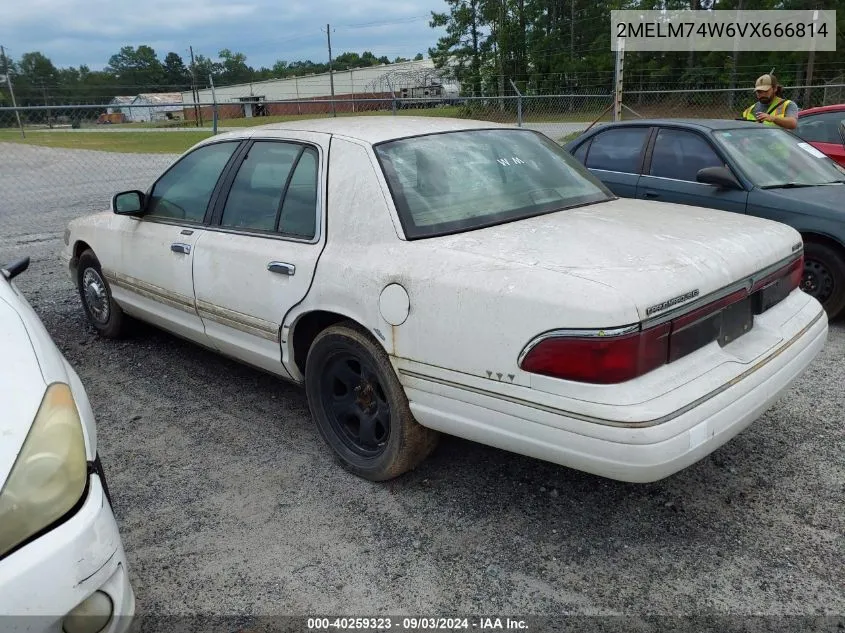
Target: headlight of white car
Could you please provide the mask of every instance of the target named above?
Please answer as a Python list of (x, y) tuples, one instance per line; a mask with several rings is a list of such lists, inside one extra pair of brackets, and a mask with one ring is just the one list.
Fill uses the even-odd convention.
[(79, 502), (85, 490), (87, 477), (86, 449), (81, 421), (70, 388), (64, 383), (53, 383), (47, 389), (34, 422), (5, 484), (0, 492), (0, 556), (65, 515)]

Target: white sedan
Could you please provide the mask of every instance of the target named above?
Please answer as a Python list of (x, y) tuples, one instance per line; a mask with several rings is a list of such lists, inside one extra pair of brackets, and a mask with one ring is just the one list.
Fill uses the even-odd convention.
[(117, 633), (129, 630), (136, 603), (127, 570), (127, 563), (98, 455), (94, 418), (83, 386), (12, 279), (27, 268), (28, 257), (4, 268), (0, 280), (0, 349), (4, 354), (0, 369), (0, 561), (0, 616), (22, 616), (1, 618), (3, 631), (86, 633)]
[(802, 269), (802, 243), (798, 232), (780, 223), (705, 209), (616, 198), (554, 142), (536, 132), (483, 122), (413, 117), (360, 117), (275, 124), (212, 137), (186, 152), (146, 190), (117, 193), (109, 211), (70, 222), (63, 256), (91, 323), (104, 336), (119, 336), (135, 316), (216, 351), (304, 385), (316, 426), (342, 465), (372, 481), (390, 479), (416, 466), (428, 455), (443, 432), (619, 480), (646, 482), (663, 478), (701, 459), (745, 428), (782, 394), (823, 348), (828, 324), (820, 303), (797, 289)]

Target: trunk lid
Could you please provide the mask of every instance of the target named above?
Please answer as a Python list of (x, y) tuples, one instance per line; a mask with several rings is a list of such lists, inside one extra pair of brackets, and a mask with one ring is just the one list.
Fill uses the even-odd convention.
[(783, 224), (740, 214), (683, 205), (628, 199), (619, 200), (567, 210), (470, 232), (437, 238), (437, 247), (487, 257), (522, 266), (533, 266), (581, 278), (611, 287), (629, 298), (636, 307), (641, 319), (646, 319), (650, 308), (682, 296), (690, 295), (675, 306), (709, 294), (791, 256), (801, 241), (800, 233)]

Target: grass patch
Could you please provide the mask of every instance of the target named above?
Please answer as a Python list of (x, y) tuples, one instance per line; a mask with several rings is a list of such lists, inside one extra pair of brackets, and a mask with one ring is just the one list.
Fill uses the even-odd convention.
[(11, 142), (32, 145), (61, 148), (131, 153), (182, 153), (196, 143), (211, 136), (207, 131), (163, 132), (99, 132), (27, 131), (25, 140), (21, 138), (18, 130), (0, 130), (0, 142)]

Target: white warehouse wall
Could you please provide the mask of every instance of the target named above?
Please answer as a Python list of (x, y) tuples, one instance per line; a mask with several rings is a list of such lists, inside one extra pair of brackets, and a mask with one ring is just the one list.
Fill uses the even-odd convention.
[[(237, 102), (241, 99), (251, 97), (263, 97), (267, 101), (276, 101), (331, 96), (330, 78), (328, 73), (313, 75), (282, 79), (277, 79), (227, 86), (220, 86), (215, 88), (217, 103)], [(385, 75), (395, 73), (410, 73), (424, 76), (426, 71), (431, 71), (435, 68), (431, 59), (376, 66), (344, 71), (334, 72), (334, 94), (339, 95), (355, 95), (364, 98), (371, 93), (370, 85), (372, 81), (381, 84), (375, 89), (379, 92), (389, 92), (386, 81), (378, 81)], [(199, 90), (199, 103), (213, 103), (211, 88)], [(397, 85), (393, 85), (394, 91), (404, 87), (412, 87), (407, 79), (403, 82), (400, 75)], [(183, 103), (190, 104), (194, 103), (192, 92), (182, 92)]]

